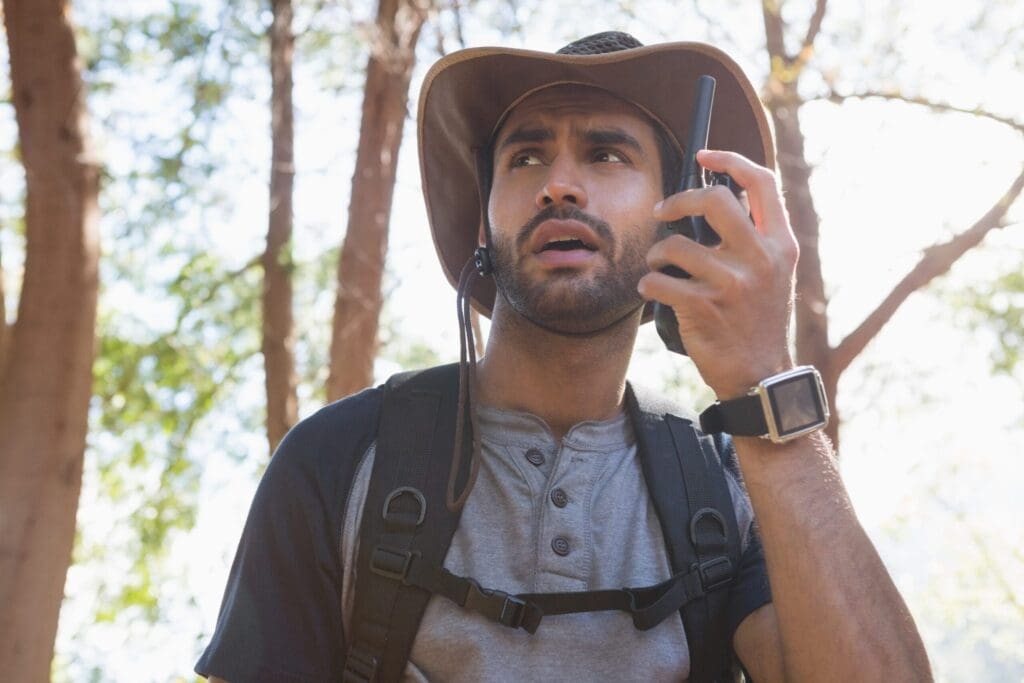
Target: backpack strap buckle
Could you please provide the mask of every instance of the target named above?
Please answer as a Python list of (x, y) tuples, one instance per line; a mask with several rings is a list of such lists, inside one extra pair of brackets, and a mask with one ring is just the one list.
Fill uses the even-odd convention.
[(729, 584), (732, 580), (733, 569), (731, 561), (726, 556), (721, 556), (704, 562), (698, 565), (698, 569), (702, 585), (705, 592), (714, 591)]
[(477, 612), (490, 619), (510, 628), (524, 627), (524, 619), (526, 615), (527, 603), (515, 596), (500, 590), (483, 588), (475, 580), (467, 579), (468, 587), (464, 607)]
[(375, 683), (378, 679), (379, 659), (358, 646), (353, 646), (348, 653), (342, 678), (343, 683)]
[(378, 544), (374, 549), (371, 557), (370, 568), (374, 573), (406, 584), (408, 575), (414, 558), (418, 556), (418, 552), (404, 550)]

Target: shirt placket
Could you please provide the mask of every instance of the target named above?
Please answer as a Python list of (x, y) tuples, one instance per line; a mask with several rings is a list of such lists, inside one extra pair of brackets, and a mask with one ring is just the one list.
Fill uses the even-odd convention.
[(552, 470), (535, 503), (540, 512), (537, 545), (538, 566), (535, 590), (546, 592), (586, 590), (590, 577), (592, 544), (589, 526), (590, 503), (593, 480), (594, 453), (579, 450), (564, 442), (555, 454)]

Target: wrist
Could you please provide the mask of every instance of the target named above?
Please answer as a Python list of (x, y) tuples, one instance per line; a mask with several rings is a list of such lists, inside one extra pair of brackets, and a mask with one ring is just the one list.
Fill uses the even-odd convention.
[(707, 433), (722, 432), (735, 436), (753, 436), (765, 438), (777, 443), (784, 443), (822, 429), (827, 425), (830, 417), (827, 398), (820, 373), (813, 366), (802, 366), (770, 375), (736, 397), (718, 400), (700, 414), (700, 426)]
[(749, 368), (709, 385), (719, 401), (728, 400), (744, 396), (753, 388), (757, 386), (762, 380), (792, 369), (796, 366), (792, 359), (787, 356), (773, 363), (765, 363)]

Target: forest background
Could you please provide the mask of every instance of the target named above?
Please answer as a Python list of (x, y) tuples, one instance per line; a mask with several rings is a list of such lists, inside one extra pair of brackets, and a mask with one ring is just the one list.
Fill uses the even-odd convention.
[[(929, 2), (580, 0), (570, 6), (533, 0), (132, 0), (118, 3), (3, 0), (8, 92), (0, 108), (0, 680), (193, 681), (192, 665), (213, 630), (226, 575), (255, 485), (277, 441), (300, 416), (399, 370), (453, 360), (458, 346), (453, 294), (436, 262), (419, 189), (414, 120), (419, 81), (436, 57), (461, 47), (498, 44), (551, 51), (578, 37), (609, 28), (629, 31), (646, 43), (677, 40), (711, 41), (733, 55), (760, 89), (776, 131), (785, 199), (802, 247), (794, 330), (797, 359), (821, 367), (838, 415), (832, 429), (854, 505), (916, 617), (940, 681), (1024, 680), (1024, 540), (1022, 503), (1024, 264), (1024, 4), (1008, 0)], [(664, 352), (651, 329), (643, 330), (630, 375), (700, 408), (710, 397), (688, 362)]]

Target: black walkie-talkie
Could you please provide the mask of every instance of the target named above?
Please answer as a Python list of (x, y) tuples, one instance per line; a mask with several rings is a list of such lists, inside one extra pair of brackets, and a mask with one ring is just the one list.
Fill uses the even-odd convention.
[[(716, 80), (708, 75), (701, 75), (697, 81), (695, 98), (688, 137), (682, 164), (682, 175), (678, 192), (704, 187), (709, 184), (703, 168), (696, 161), (696, 154), (707, 147)], [(657, 332), (669, 350), (685, 355), (686, 351), (678, 331), (678, 323), (672, 308), (655, 302), (654, 313)], [(719, 236), (708, 224), (703, 216), (688, 216), (668, 224), (668, 231), (681, 234), (704, 245), (713, 245), (720, 242)], [(689, 278), (690, 274), (674, 265), (663, 268), (661, 272), (680, 278)], [(727, 184), (735, 191), (730, 178), (723, 174), (715, 174), (711, 184)]]

